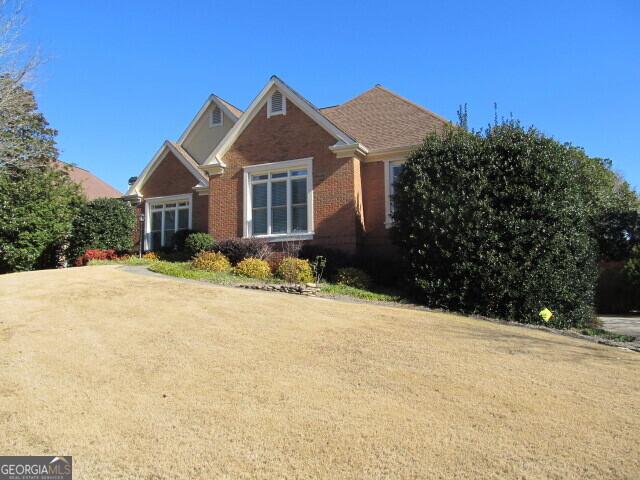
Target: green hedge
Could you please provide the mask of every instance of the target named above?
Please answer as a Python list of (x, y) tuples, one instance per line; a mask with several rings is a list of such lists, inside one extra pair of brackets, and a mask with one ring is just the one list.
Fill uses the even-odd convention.
[(560, 328), (584, 324), (593, 319), (593, 299), (596, 274), (594, 242), (591, 235), (579, 173), (572, 159), (571, 149), (533, 129), (525, 129), (512, 121), (480, 132), (470, 132), (452, 126), (439, 135), (430, 135), (408, 159), (396, 185), (393, 237), (405, 258), (408, 280), (416, 297), (430, 306), (474, 313), (528, 323), (540, 323), (540, 309), (548, 308), (554, 312), (552, 323)]
[(133, 250), (133, 235), (136, 219), (133, 207), (117, 198), (103, 198), (87, 202), (82, 208), (73, 223), (73, 230), (69, 250), (69, 258), (75, 258), (80, 256), (88, 249), (110, 249), (120, 252), (127, 252)]

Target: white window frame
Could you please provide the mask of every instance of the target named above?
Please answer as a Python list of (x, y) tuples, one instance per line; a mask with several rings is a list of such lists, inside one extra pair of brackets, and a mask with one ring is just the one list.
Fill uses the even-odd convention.
[[(281, 90), (277, 90), (272, 91), (268, 96), (267, 105), (267, 119), (273, 116), (282, 115), (286, 115), (286, 109), (287, 101), (285, 94)], [(277, 92), (281, 93), (282, 99), (282, 110), (277, 112), (272, 112), (272, 96)]]
[[(313, 208), (313, 157), (307, 158), (262, 164), (244, 167), (243, 190), (243, 237), (265, 238), (270, 241), (311, 240), (314, 235)], [(252, 175), (275, 173), (300, 169), (307, 169), (307, 232), (270, 234), (252, 235)], [(291, 197), (291, 188), (287, 187), (287, 224), (289, 229), (291, 224)], [(267, 218), (268, 232), (271, 227), (271, 208), (267, 207)], [(271, 194), (270, 186), (266, 189), (269, 198)], [(296, 177), (286, 177), (288, 183)], [(268, 199), (267, 205), (271, 204)], [(270, 179), (267, 184), (271, 184)]]
[[(176, 203), (176, 212), (178, 209), (177, 204), (181, 202), (188, 202), (188, 229), (192, 229), (193, 193), (187, 194), (146, 198), (145, 200), (145, 223), (144, 227), (145, 231), (144, 238), (144, 250), (147, 251), (150, 249), (151, 227), (151, 215), (152, 211), (162, 211), (161, 220), (161, 246), (164, 246), (164, 237), (165, 233), (164, 224), (164, 213), (165, 209), (159, 210), (153, 210), (152, 207), (161, 204)], [(175, 218), (176, 226), (177, 228), (178, 216), (176, 213)]]
[(391, 214), (391, 196), (393, 193), (393, 186), (391, 183), (392, 178), (391, 171), (392, 167), (398, 165), (402, 165), (406, 162), (406, 158), (395, 158), (384, 160), (384, 172), (385, 194), (385, 227), (390, 228), (393, 224), (393, 220)]
[[(211, 111), (209, 113), (209, 126), (212, 127), (218, 127), (223, 126), (224, 120), (224, 114), (223, 109), (219, 106), (213, 102)], [(213, 114), (216, 108), (219, 109), (220, 113), (220, 122), (216, 124), (213, 120)]]

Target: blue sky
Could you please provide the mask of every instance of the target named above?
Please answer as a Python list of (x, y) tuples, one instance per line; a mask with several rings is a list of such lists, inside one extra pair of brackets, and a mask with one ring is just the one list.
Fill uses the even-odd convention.
[(630, 1), (477, 2), (407, 1), (374, 2), (324, 1), (313, 2), (115, 1), (104, 2), (33, 0), (26, 10), (29, 18), (23, 40), (39, 50), (48, 61), (40, 68), (33, 86), (42, 110), (58, 133), (62, 159), (88, 169), (124, 192), (128, 177), (138, 174), (166, 138), (176, 140), (211, 92), (244, 109), (273, 73), (278, 75), (319, 107), (340, 103), (379, 83), (454, 121), (459, 104), (468, 103), (471, 126), (484, 126), (493, 119), (493, 102), (497, 102), (499, 115), (512, 115), (559, 139), (583, 146), (589, 155), (609, 157), (632, 185), (640, 188), (640, 2)]

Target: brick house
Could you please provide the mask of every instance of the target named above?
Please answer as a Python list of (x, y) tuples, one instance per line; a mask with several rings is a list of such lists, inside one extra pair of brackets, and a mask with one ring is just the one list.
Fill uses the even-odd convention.
[(171, 245), (176, 231), (183, 229), (207, 231), (217, 240), (244, 237), (262, 237), (271, 242), (301, 241), (354, 253), (359, 250), (382, 251), (389, 249), (388, 228), (391, 220), (393, 180), (407, 155), (430, 132), (442, 130), (447, 120), (378, 85), (343, 104), (319, 109), (274, 75), (244, 112), (214, 94), (208, 99), (177, 142), (166, 141), (132, 185), (124, 198), (136, 202), (144, 213), (144, 249), (149, 250)]

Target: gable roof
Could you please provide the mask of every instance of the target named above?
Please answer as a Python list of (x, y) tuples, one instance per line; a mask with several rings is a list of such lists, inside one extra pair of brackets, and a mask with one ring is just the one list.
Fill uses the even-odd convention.
[(217, 100), (218, 100), (232, 112), (236, 117), (236, 119), (240, 117), (243, 113), (243, 111), (239, 109), (230, 103), (225, 100), (221, 98), (216, 96)]
[(440, 116), (377, 84), (375, 87), (340, 105), (320, 109), (321, 113), (339, 127), (365, 146), (371, 151), (391, 149), (393, 148), (420, 144), (427, 133), (441, 130), (448, 121)]
[(68, 173), (71, 180), (76, 184), (80, 185), (85, 195), (88, 200), (93, 200), (97, 198), (118, 198), (122, 196), (122, 193), (87, 170), (77, 166), (58, 161), (57, 166), (61, 168), (65, 168)]
[(211, 104), (214, 103), (219, 106), (222, 111), (236, 122), (243, 113), (241, 110), (214, 94), (211, 94), (207, 99), (196, 115), (189, 124), (178, 140), (178, 144), (182, 145), (196, 125), (205, 113)]
[(146, 181), (151, 175), (156, 168), (166, 156), (166, 154), (170, 152), (182, 163), (198, 182), (194, 187), (203, 187), (208, 185), (208, 180), (205, 174), (200, 170), (199, 165), (183, 147), (171, 141), (166, 140), (139, 176), (134, 184), (130, 187), (125, 196), (141, 196), (140, 190)]
[(290, 101), (304, 112), (321, 127), (333, 136), (337, 140), (336, 147), (351, 145), (357, 146), (358, 144), (351, 136), (342, 130), (328, 118), (321, 113), (313, 104), (299, 94), (275, 75), (270, 78), (265, 86), (236, 123), (204, 162), (203, 166), (224, 166), (222, 158), (255, 116), (262, 108), (267, 101), (270, 94), (276, 90), (280, 91), (288, 101)]

